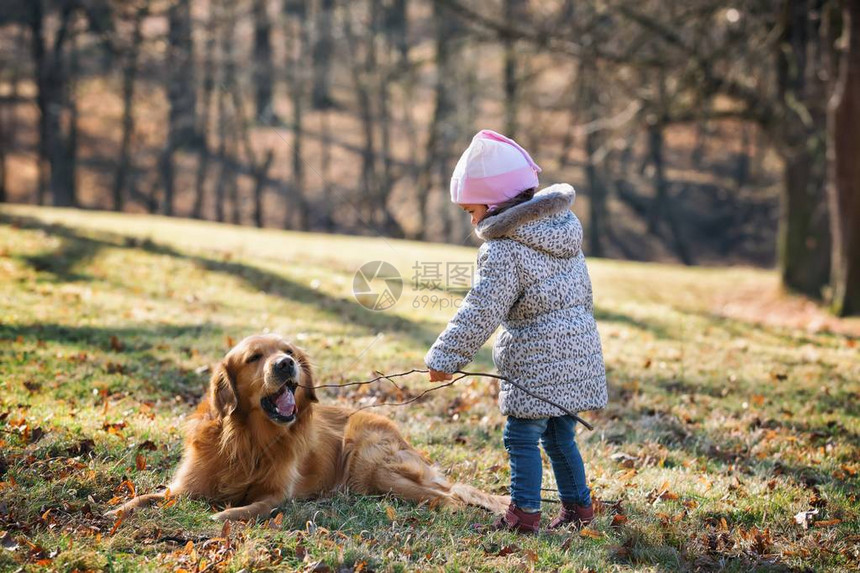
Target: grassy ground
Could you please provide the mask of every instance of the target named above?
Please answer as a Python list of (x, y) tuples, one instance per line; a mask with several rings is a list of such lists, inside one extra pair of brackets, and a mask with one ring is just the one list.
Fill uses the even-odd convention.
[[(611, 386), (610, 407), (587, 415), (597, 430), (578, 435), (595, 496), (614, 503), (584, 534), (544, 533), (529, 539), (502, 533), (475, 535), (468, 525), (490, 518), (477, 509), (451, 514), (386, 498), (361, 498), (345, 494), (309, 502), (286, 502), (271, 520), (223, 528), (207, 519), (212, 509), (202, 501), (180, 500), (168, 507), (143, 511), (118, 523), (100, 515), (135, 491), (147, 492), (166, 482), (181, 453), (181, 422), (202, 394), (207, 378), (206, 367), (242, 336), (268, 329), (294, 338), (315, 357), (321, 383), (370, 378), (373, 370), (398, 371), (421, 366), (423, 354), (450, 317), (458, 292), (416, 291), (410, 285), (415, 263), (473, 262), (475, 250), (377, 239), (294, 234), (163, 219), (3, 206), (0, 219), (0, 568), (237, 570), (274, 568), (326, 571), (413, 570), (754, 570), (846, 570), (860, 565), (860, 478), (860, 365), (856, 336), (758, 325), (714, 314), (726, 293), (773, 289), (773, 274), (749, 269), (695, 269), (594, 260), (590, 264)], [(509, 478), (491, 382), (477, 378), (407, 408), (380, 408), (399, 421), (409, 438), (457, 480), (504, 492)], [(406, 278), (405, 291), (395, 307), (383, 312), (366, 311), (351, 298), (352, 274), (365, 260), (390, 260)], [(359, 405), (395, 397), (384, 387), (323, 395), (325, 400)], [(489, 350), (483, 350), (474, 369), (491, 369)], [(428, 384), (418, 376), (407, 383), (413, 394)], [(550, 471), (545, 472), (546, 488), (555, 486)]]

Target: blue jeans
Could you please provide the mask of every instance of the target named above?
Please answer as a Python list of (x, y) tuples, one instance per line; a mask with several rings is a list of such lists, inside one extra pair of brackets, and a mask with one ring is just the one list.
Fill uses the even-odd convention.
[(575, 441), (575, 420), (568, 416), (537, 419), (526, 419), (509, 416), (504, 431), (504, 444), (510, 458), (511, 474), (511, 499), (519, 507), (528, 511), (535, 511), (541, 508), (542, 461), (538, 445), (539, 440), (550, 459), (558, 487), (559, 496), (562, 501), (584, 506), (591, 505), (591, 494), (586, 482), (584, 464)]

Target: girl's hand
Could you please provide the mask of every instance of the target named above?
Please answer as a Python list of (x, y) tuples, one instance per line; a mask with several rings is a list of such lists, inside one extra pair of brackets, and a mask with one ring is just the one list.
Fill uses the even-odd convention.
[(429, 370), (430, 382), (438, 382), (450, 380), (452, 379), (452, 374), (431, 369)]

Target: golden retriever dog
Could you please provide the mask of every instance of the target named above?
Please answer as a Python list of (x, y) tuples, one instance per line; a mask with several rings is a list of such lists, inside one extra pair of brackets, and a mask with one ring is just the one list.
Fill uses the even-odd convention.
[(248, 337), (232, 348), (214, 370), (208, 392), (187, 424), (182, 462), (166, 492), (137, 496), (109, 514), (116, 515), (170, 496), (188, 495), (228, 506), (211, 517), (216, 520), (243, 520), (265, 515), (287, 499), (304, 499), (316, 497), (341, 489), (362, 494), (391, 494), (410, 501), (454, 507), (470, 504), (503, 514), (511, 498), (488, 494), (470, 486), (449, 482), (404, 439), (393, 421), (381, 415), (318, 404), (310, 362), (304, 352), (280, 336), (267, 334)]

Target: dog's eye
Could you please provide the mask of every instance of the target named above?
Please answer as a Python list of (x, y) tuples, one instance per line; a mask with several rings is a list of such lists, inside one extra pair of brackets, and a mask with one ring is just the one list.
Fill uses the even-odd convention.
[(252, 363), (258, 361), (262, 356), (262, 354), (258, 353), (257, 353), (250, 356), (246, 359), (246, 363)]
[(289, 355), (293, 356), (294, 352), (293, 350), (288, 348), (285, 352)]

